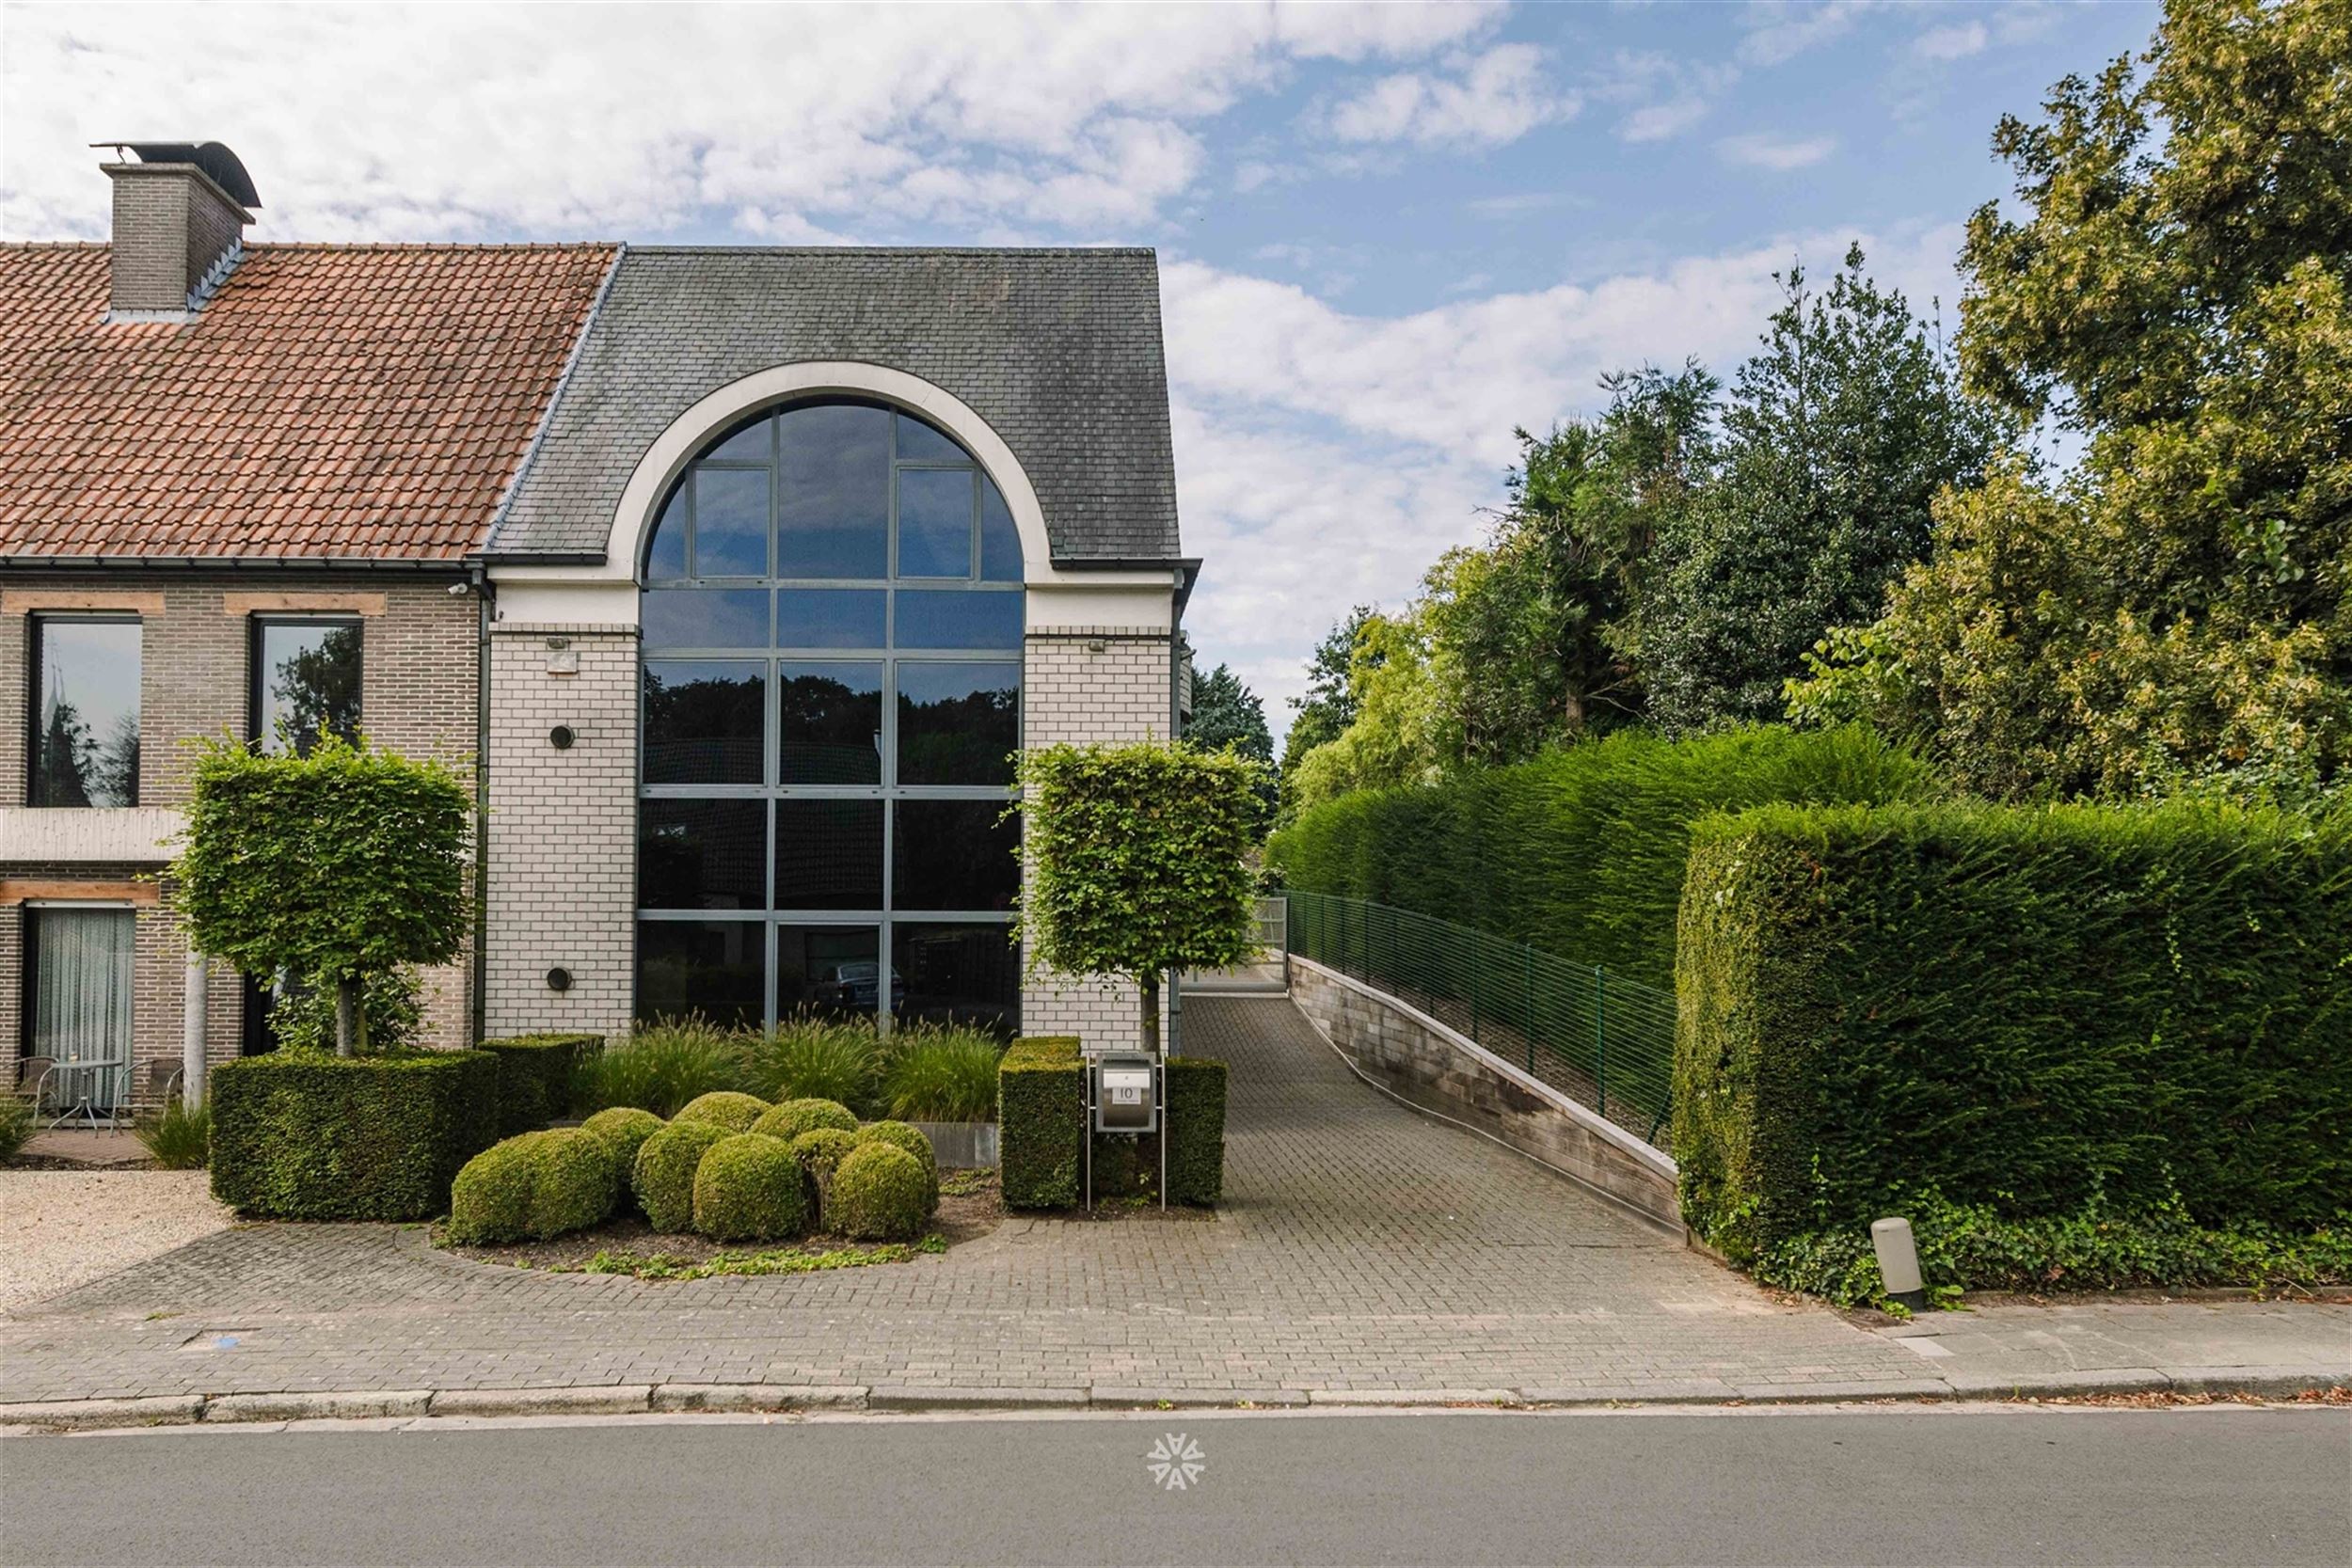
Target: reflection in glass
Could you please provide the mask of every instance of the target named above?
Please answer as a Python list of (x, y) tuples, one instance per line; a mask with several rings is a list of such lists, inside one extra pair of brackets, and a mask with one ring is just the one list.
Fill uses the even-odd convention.
[(656, 525), (656, 531), (647, 551), (646, 578), (650, 581), (673, 581), (684, 578), (688, 573), (685, 484), (681, 483), (675, 488)]
[(1020, 954), (1009, 926), (999, 923), (949, 925), (897, 923), (893, 927), (894, 964), (905, 991), (899, 1014), (903, 1021), (977, 1027), (1009, 1039), (1017, 1029), (1021, 976)]
[(1017, 650), (1023, 646), (1024, 595), (1021, 592), (985, 592), (953, 589), (898, 589), (896, 643), (902, 648)]
[(643, 667), (643, 748), (644, 783), (755, 784), (763, 782), (764, 663), (739, 661), (691, 661), (647, 659)]
[(717, 447), (705, 454), (708, 460), (767, 464), (772, 461), (771, 441), (772, 423), (769, 416), (762, 414), (723, 439)]
[(673, 588), (644, 590), (641, 595), (642, 641), (648, 652), (675, 648), (764, 648), (769, 644), (768, 591), (763, 589), (718, 589)]
[(783, 589), (777, 591), (776, 646), (783, 648), (882, 648), (887, 641), (885, 589)]
[(994, 483), (984, 474), (979, 476), (980, 497), (980, 578), (986, 581), (1020, 582), (1024, 580), (1023, 557), (1018, 533), (1003, 496)]
[(1000, 800), (898, 800), (893, 851), (893, 907), (897, 909), (971, 911), (1010, 911), (1019, 887), (1019, 816), (1006, 817), (1008, 802)]
[(135, 621), (78, 622), (40, 619), (34, 622), (33, 648), (36, 674), (30, 805), (56, 807), (119, 807), (137, 804), (140, 746), (141, 625)]
[(308, 755), (324, 735), (332, 734), (354, 742), (359, 734), (362, 675), (360, 624), (262, 621), (256, 624), (254, 656), (254, 737), (261, 750), (274, 753), (291, 749), (296, 755)]
[(878, 784), (882, 778), (881, 738), (882, 666), (877, 662), (782, 661), (777, 668), (779, 784)]
[(638, 906), (646, 909), (757, 910), (765, 906), (766, 801), (757, 800), (643, 800), (639, 807)]
[(969, 578), (972, 574), (975, 479), (972, 469), (903, 469), (899, 470), (898, 500), (898, 574), (901, 577), (930, 578)]
[[(777, 1009), (779, 1018), (800, 1013), (873, 1017), (883, 987), (878, 929), (871, 927), (818, 927), (781, 926), (776, 932)], [(903, 984), (893, 974), (889, 984), (894, 1006), (903, 997)]]
[(768, 574), (770, 470), (698, 467), (693, 475), (694, 575), (699, 578), (763, 577)]
[(774, 908), (781, 910), (880, 910), (882, 904), (883, 802), (878, 800), (801, 799), (781, 800), (776, 805)]
[(764, 1022), (765, 927), (759, 923), (748, 921), (639, 921), (637, 927), (637, 991), (635, 1017), (640, 1023), (651, 1023), (697, 1014), (723, 1028), (760, 1028)]
[(970, 455), (949, 436), (914, 416), (902, 413), (897, 416), (897, 455), (900, 460), (932, 462), (972, 462)]
[(898, 780), (899, 784), (1007, 785), (1012, 783), (1011, 754), (1019, 746), (1020, 665), (1009, 663), (905, 661), (898, 664)]
[(887, 574), (891, 416), (886, 410), (856, 405), (828, 405), (791, 410), (778, 420), (781, 456), (777, 575), (783, 578), (881, 578)]

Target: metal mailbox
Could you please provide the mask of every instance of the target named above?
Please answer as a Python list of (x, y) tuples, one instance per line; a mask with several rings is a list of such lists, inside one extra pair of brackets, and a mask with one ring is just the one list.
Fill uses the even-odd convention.
[(1106, 1132), (1141, 1133), (1157, 1132), (1159, 1112), (1155, 1089), (1157, 1073), (1152, 1058), (1142, 1055), (1106, 1055), (1096, 1063), (1096, 1130)]

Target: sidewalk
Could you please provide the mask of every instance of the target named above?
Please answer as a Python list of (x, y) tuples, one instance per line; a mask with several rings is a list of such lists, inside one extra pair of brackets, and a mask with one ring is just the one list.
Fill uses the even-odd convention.
[[(434, 1252), (420, 1227), (262, 1224), (221, 1231), (0, 1319), (0, 1420), (283, 1419), (287, 1412), (443, 1414), (545, 1409), (831, 1408), (1812, 1402), (2228, 1386), (2279, 1394), (2352, 1381), (2352, 1305), (2006, 1307), (1871, 1331), (1815, 1304), (1781, 1300), (1506, 1148), (1406, 1110), (1357, 1083), (1286, 999), (1201, 998), (1186, 1007), (1189, 1039), (1232, 1065), (1227, 1205), (1215, 1219), (1089, 1221), (1021, 1217), (938, 1257), (828, 1274), (665, 1281), (528, 1271)], [(86, 1401), (160, 1401), (106, 1412)]]

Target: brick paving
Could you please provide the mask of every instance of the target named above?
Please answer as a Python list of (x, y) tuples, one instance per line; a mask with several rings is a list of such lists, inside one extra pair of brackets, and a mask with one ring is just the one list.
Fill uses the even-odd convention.
[(257, 1225), (219, 1233), (0, 1320), (0, 1399), (9, 1402), (294, 1390), (446, 1389), (754, 1383), (906, 1389), (1158, 1390), (1184, 1397), (1243, 1398), (1287, 1389), (1811, 1389), (1922, 1377), (1921, 1356), (1814, 1307), (1786, 1307), (1582, 1190), (1486, 1140), (1406, 1111), (1355, 1080), (1285, 998), (1199, 997), (1186, 1003), (1187, 1049), (1231, 1062), (1228, 1202), (1216, 1218), (1012, 1219), (991, 1236), (906, 1264), (816, 1275), (664, 1282), (522, 1271), (431, 1252), (421, 1227)]

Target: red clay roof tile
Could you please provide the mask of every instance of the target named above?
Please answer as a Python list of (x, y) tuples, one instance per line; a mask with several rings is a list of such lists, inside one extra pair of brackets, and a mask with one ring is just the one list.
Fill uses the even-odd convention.
[(109, 250), (104, 245), (0, 245), (0, 556), (457, 560), (479, 546), (525, 453), (616, 251), (612, 246), (253, 245), (192, 324), (106, 324)]

